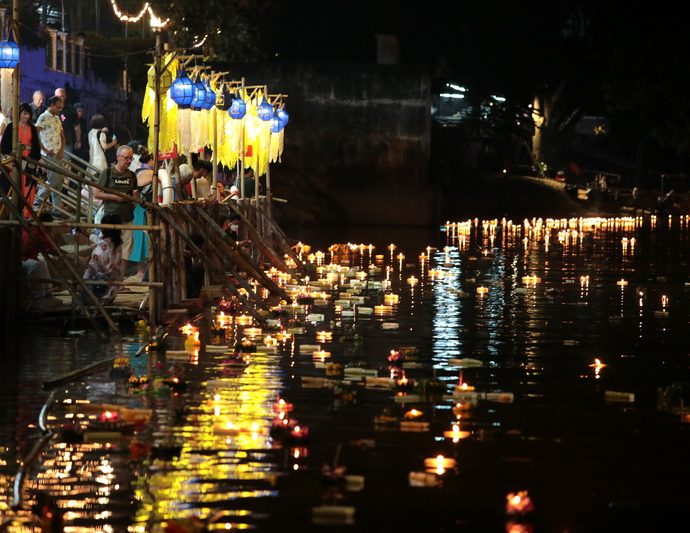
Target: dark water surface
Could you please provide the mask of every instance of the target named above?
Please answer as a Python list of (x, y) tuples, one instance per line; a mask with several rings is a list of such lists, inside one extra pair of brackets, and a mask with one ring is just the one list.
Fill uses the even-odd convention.
[[(325, 253), (324, 266), (332, 262), (326, 243), (354, 241), (376, 248), (356, 247), (332, 257), (347, 267), (312, 273), (310, 293), (325, 292), (331, 297), (327, 305), (287, 306), (279, 324), (295, 334), (272, 351), (262, 349), (266, 333), (276, 336), (276, 328), (264, 328), (246, 366), (236, 365), (228, 354), (203, 350), (193, 355), (150, 353), (135, 357), (143, 338), (135, 335), (102, 342), (92, 334), (66, 336), (32, 325), (4, 334), (0, 399), (0, 515), (10, 531), (39, 531), (30, 509), (38, 492), (51, 494), (65, 513), (66, 531), (161, 531), (194, 516), (210, 521), (209, 529), (393, 531), (684, 531), (690, 515), (690, 435), (681, 409), (690, 401), (688, 326), (690, 316), (688, 261), (689, 220), (623, 219), (544, 222), (470, 223), (442, 229), (374, 229), (330, 235), (305, 232), (293, 236)], [(131, 387), (123, 371), (104, 370), (57, 388), (49, 407), (47, 425), (58, 435), (45, 447), (24, 483), (22, 509), (12, 511), (14, 475), (39, 438), (38, 415), (49, 396), (42, 383), (108, 357), (123, 357), (127, 373), (150, 378), (148, 389)], [(83, 401), (150, 409), (151, 418), (136, 434), (117, 439), (97, 434), (94, 418), (107, 408), (85, 411)], [(278, 396), (293, 404), (287, 417), (311, 433), (306, 442), (287, 441), (272, 431)], [(507, 495), (527, 490), (532, 511), (507, 513)], [(95, 442), (66, 444), (64, 427), (86, 427)], [(425, 478), (425, 461), (440, 454), (456, 462), (441, 473), (433, 466)], [(323, 477), (323, 465), (336, 462), (350, 479)], [(313, 525), (312, 509), (321, 506), (330, 519), (331, 525)], [(228, 327), (226, 344), (247, 336), (245, 326)], [(403, 375), (418, 386), (403, 397), (395, 381)], [(183, 334), (173, 330), (169, 338), (172, 350), (184, 349)], [(177, 375), (187, 387), (176, 393), (162, 381)], [(353, 376), (354, 368), (375, 370), (379, 381)], [(399, 295), (399, 303), (382, 310), (385, 292)], [(402, 368), (387, 361), (390, 351), (403, 352)], [(200, 323), (202, 340), (215, 344), (206, 322)], [(339, 288), (313, 283), (329, 273)], [(317, 331), (332, 332), (333, 341), (317, 341)], [(411, 477), (435, 486), (412, 487)], [(453, 424), (467, 435), (453, 440)], [(336, 523), (351, 512), (353, 524)], [(484, 393), (505, 393), (482, 399)]]

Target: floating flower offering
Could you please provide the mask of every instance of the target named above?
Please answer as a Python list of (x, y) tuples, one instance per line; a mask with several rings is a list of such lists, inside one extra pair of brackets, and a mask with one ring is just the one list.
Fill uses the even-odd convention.
[(216, 323), (219, 328), (223, 328), (229, 326), (231, 321), (231, 317), (230, 315), (226, 315), (222, 310), (217, 316), (216, 314)]
[(456, 463), (455, 459), (445, 457), (439, 454), (439, 455), (430, 458), (426, 458), (424, 462), (426, 470), (434, 472), (439, 475), (443, 475), (448, 469), (455, 467)]
[(475, 387), (463, 382), (464, 383), (460, 383), (455, 387), (456, 392), (463, 392), (474, 391)]
[(323, 350), (318, 350), (313, 352), (313, 355), (314, 359), (319, 359), (323, 362), (326, 359), (331, 357), (331, 352)]
[(413, 409), (410, 410), (404, 413), (404, 418), (407, 419), (415, 419), (420, 418), (423, 414), (423, 412), (413, 408)]
[(509, 493), (506, 497), (506, 513), (510, 515), (523, 514), (528, 513), (534, 510), (534, 507), (531, 499), (527, 491), (520, 491), (516, 493)]
[(443, 432), (444, 437), (448, 438), (453, 440), (453, 442), (457, 442), (462, 439), (469, 437), (472, 434), (468, 431), (461, 431), (458, 424), (453, 424), (452, 430)]
[(185, 335), (189, 336), (193, 334), (191, 333), (198, 332), (198, 328), (194, 326), (193, 326), (189, 323), (188, 323), (183, 326), (179, 328), (179, 331)]
[(251, 325), (253, 320), (251, 316), (242, 314), (243, 315), (236, 316), (235, 321), (237, 325), (247, 326)]
[(257, 337), (258, 336), (262, 334), (262, 330), (261, 328), (253, 327), (249, 327), (251, 328), (246, 328), (243, 330), (245, 335), (246, 335), (251, 338)]
[(399, 295), (391, 293), (388, 293), (384, 295), (384, 303), (387, 305), (394, 305), (399, 303)]
[(287, 403), (284, 399), (280, 398), (274, 405), (273, 408), (274, 412), (279, 413), (286, 413), (292, 411), (294, 407), (292, 403)]
[(316, 332), (316, 340), (321, 343), (323, 343), (332, 341), (332, 332), (328, 331), (320, 331)]

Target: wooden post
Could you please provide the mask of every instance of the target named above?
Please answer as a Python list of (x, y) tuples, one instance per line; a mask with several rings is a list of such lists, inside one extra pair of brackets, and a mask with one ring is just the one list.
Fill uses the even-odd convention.
[[(160, 111), (161, 103), (160, 89), (162, 72), (161, 61), (161, 31), (159, 27), (155, 32), (154, 64), (154, 139), (152, 189), (152, 199), (153, 203), (158, 203), (159, 180), (158, 176), (159, 164)], [(157, 273), (157, 258), (154, 252), (160, 241), (158, 232), (155, 234), (149, 233), (148, 267), (149, 281), (155, 282)], [(158, 297), (157, 290), (152, 286), (149, 290), (149, 324), (154, 326), (159, 323), (158, 308)], [(147, 225), (152, 225), (154, 221), (154, 214), (147, 208), (146, 215)]]
[[(12, 120), (13, 124), (12, 147), (15, 163), (12, 175), (12, 181), (16, 194), (14, 201), (18, 213), (17, 219), (21, 219), (21, 201), (19, 197), (22, 193), (21, 180), (22, 158), (22, 151), (18, 136), (19, 128), (19, 109), (20, 77), (20, 63), (14, 69), (12, 75)], [(21, 231), (11, 231), (9, 255), (11, 259), (9, 266), (12, 274), (18, 268), (21, 258)], [(13, 0), (12, 11), (12, 25), (9, 31), (15, 33), (15, 42), (20, 46), (19, 33), (14, 31), (14, 27), (18, 29), (19, 19), (19, 0)], [(10, 309), (9, 313), (11, 317), (16, 309), (16, 305), (19, 285), (15, 284), (7, 292), (10, 306), (5, 308)], [(14, 218), (13, 212), (10, 218)]]

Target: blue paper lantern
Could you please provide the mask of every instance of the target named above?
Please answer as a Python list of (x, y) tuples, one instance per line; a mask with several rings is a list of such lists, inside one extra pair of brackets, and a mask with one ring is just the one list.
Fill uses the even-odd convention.
[(203, 108), (205, 102), (206, 92), (206, 88), (200, 79), (197, 79), (193, 86), (193, 98), (190, 105), (192, 109), (199, 110)]
[(216, 102), (216, 93), (212, 89), (206, 80), (205, 85), (206, 96), (205, 96), (203, 108), (208, 110), (212, 109)]
[(284, 126), (284, 125), (277, 113), (270, 119), (270, 131), (273, 133), (278, 133), (283, 130)]
[(274, 113), (274, 109), (272, 105), (268, 103), (265, 97), (264, 97), (261, 103), (257, 108), (257, 114), (260, 119), (264, 121), (268, 121), (273, 117)]
[(229, 115), (234, 119), (241, 119), (245, 116), (246, 112), (246, 103), (238, 96), (232, 100), (232, 102), (228, 111)]
[(288, 124), (289, 120), (289, 116), (288, 112), (284, 109), (279, 109), (276, 113), (278, 117), (281, 121), (282, 122), (282, 126), (284, 127)]
[(194, 95), (194, 85), (190, 78), (187, 75), (185, 69), (180, 69), (178, 72), (177, 78), (173, 81), (170, 87), (170, 94), (172, 99), (182, 108), (186, 108), (190, 106)]
[(0, 68), (15, 68), (19, 62), (19, 47), (10, 35), (9, 39), (0, 41)]

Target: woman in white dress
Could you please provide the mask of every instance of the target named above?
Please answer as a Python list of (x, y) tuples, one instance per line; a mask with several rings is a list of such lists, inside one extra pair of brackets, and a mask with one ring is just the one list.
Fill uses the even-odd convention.
[(108, 143), (108, 129), (104, 115), (97, 114), (92, 117), (90, 125), (90, 130), (88, 134), (89, 150), (89, 164), (98, 169), (99, 173), (107, 168), (108, 164), (106, 157), (106, 151), (116, 146), (118, 142), (114, 134), (112, 140)]
[[(107, 136), (108, 130), (105, 118), (102, 114), (97, 114), (92, 117), (90, 124), (90, 130), (88, 134), (89, 150), (89, 164), (97, 169), (94, 178), (97, 181), (101, 172), (108, 167), (108, 163), (105, 151), (116, 146), (117, 142), (114, 134), (112, 137), (112, 141), (108, 143)], [(91, 186), (84, 186), (82, 190), (82, 195), (88, 199), (90, 195), (95, 210), (94, 217), (94, 222), (99, 223), (103, 214), (101, 207), (102, 202), (93, 198), (93, 191)]]

